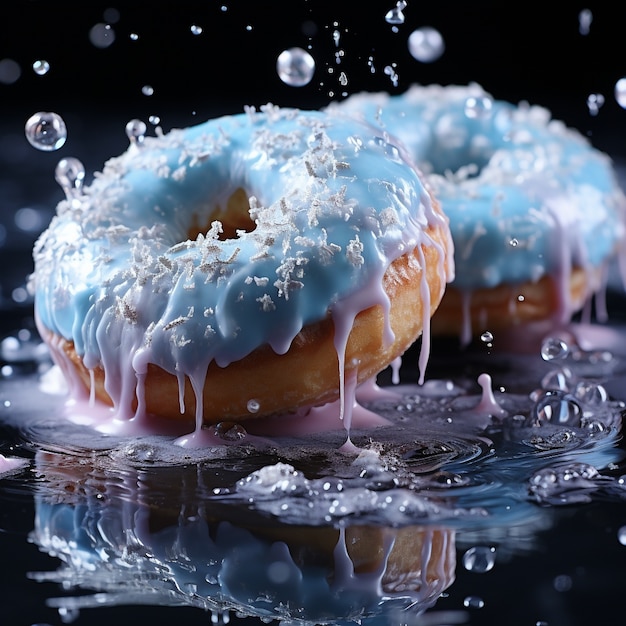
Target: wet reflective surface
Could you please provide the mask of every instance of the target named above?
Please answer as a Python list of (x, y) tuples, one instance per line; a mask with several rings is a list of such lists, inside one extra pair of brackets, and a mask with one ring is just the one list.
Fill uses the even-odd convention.
[(2, 545), (17, 589), (31, 598), (15, 612), (29, 623), (103, 623), (136, 607), (161, 623), (163, 606), (189, 612), (186, 623), (379, 624), (488, 624), (505, 611), (509, 623), (579, 624), (613, 612), (626, 581), (621, 574), (626, 563), (626, 475), (622, 442), (623, 386), (626, 357), (616, 349), (626, 336), (617, 321), (609, 327), (580, 326), (544, 342), (539, 354), (510, 354), (481, 343), (457, 355), (446, 341), (431, 362), (430, 376), (422, 387), (413, 382), (412, 353), (406, 354), (399, 384), (390, 384), (391, 371), (381, 375), (381, 387), (362, 389), (357, 409), (378, 415), (379, 425), (346, 429), (344, 424), (300, 438), (286, 434), (257, 437), (246, 431), (211, 448), (183, 448), (175, 437), (115, 438), (66, 419), (66, 401), (46, 354), (35, 338), (15, 335), (3, 341), (2, 418)]

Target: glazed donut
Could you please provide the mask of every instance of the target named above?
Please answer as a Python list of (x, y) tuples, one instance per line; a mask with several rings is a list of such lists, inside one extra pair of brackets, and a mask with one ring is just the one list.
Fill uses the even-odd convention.
[(326, 525), (292, 525), (264, 516), (249, 506), (207, 501), (207, 471), (200, 478), (195, 464), (178, 476), (125, 467), (116, 471), (73, 456), (38, 451), (36, 468), (48, 487), (35, 495), (35, 526), (32, 538), (42, 551), (51, 553), (62, 561), (59, 578), (67, 584), (87, 585), (92, 592), (108, 592), (109, 601), (116, 602), (114, 587), (99, 589), (99, 584), (123, 579), (125, 601), (130, 587), (137, 603), (190, 606), (228, 613), (312, 624), (381, 624), (401, 612), (405, 619), (417, 616), (433, 606), (455, 579), (456, 557), (455, 530), (443, 524), (413, 524), (396, 527), (362, 522), (337, 528)]
[(413, 85), (402, 94), (358, 93), (329, 106), (378, 125), (390, 141), (400, 142), (424, 174), (450, 221), (455, 251), (455, 277), (432, 321), (433, 334), (460, 334), (464, 343), (485, 330), (499, 330), (533, 322), (548, 321), (551, 326), (566, 323), (606, 286), (608, 266), (623, 247), (626, 199), (619, 185), (609, 157), (593, 147), (580, 133), (551, 118), (548, 109), (523, 103), (518, 106), (494, 98), (476, 83), (465, 86)]
[(73, 396), (86, 389), (91, 397), (113, 406), (117, 420), (134, 420), (148, 416), (210, 424), (290, 412), (340, 399), (348, 376), (359, 382), (370, 379), (400, 355), (423, 333), (421, 364), (427, 359), (429, 322), (453, 273), (451, 239), (447, 220), (414, 168), (373, 127), (339, 114), (266, 106), (134, 142), (122, 156), (111, 159), (78, 198), (64, 200), (34, 248), (35, 267), (30, 281), (38, 327), (53, 356), (70, 381)]

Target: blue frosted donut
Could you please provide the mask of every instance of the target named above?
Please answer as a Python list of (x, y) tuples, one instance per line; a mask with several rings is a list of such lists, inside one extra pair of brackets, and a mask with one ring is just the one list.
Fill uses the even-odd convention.
[(623, 245), (626, 200), (608, 156), (596, 149), (576, 131), (553, 119), (547, 109), (523, 103), (518, 106), (494, 98), (475, 83), (467, 86), (412, 85), (404, 94), (360, 93), (330, 106), (378, 125), (383, 133), (401, 143), (422, 171), (449, 218), (455, 250), (456, 276), (433, 320), (434, 332), (462, 332), (466, 341), (474, 333), (540, 319), (563, 324), (605, 287), (607, 268)]
[(144, 139), (107, 164), (81, 196), (62, 201), (48, 229), (41, 236), (34, 250), (35, 269), (31, 283), (39, 327), (75, 390), (84, 388), (114, 407), (116, 420), (146, 423), (145, 417), (195, 418), (196, 425), (268, 415), (335, 400), (341, 394), (345, 379), (353, 374), (360, 381), (373, 376), (399, 355), (424, 331), (452, 273), (450, 236), (447, 222), (411, 164), (372, 127), (338, 113), (306, 112), (269, 106)]

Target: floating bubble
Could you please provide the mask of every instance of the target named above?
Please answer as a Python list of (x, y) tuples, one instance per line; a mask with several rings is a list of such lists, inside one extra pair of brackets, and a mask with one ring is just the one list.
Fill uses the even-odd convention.
[(444, 41), (439, 31), (431, 27), (423, 27), (417, 29), (410, 34), (408, 41), (408, 48), (411, 55), (417, 60), (424, 63), (429, 63), (434, 61), (441, 57), (444, 51), (445, 47)]
[(45, 60), (38, 60), (33, 63), (33, 69), (36, 74), (41, 76), (47, 74), (50, 69), (49, 63)]
[(127, 124), (125, 128), (126, 134), (132, 144), (138, 144), (143, 142), (147, 128), (146, 124), (142, 120), (136, 119), (131, 119)]
[(203, 30), (204, 29), (200, 26), (196, 24), (192, 24), (194, 25), (191, 25), (190, 30), (193, 35), (198, 35), (202, 34)]
[(466, 117), (473, 119), (483, 119), (488, 118), (491, 114), (493, 101), (488, 97), (477, 97), (471, 96), (466, 99), (464, 110)]
[(621, 526), (618, 530), (617, 534), (618, 540), (620, 544), (626, 546), (626, 526)]
[(22, 207), (15, 214), (14, 219), (16, 226), (21, 230), (25, 232), (36, 232), (42, 229), (45, 222), (45, 219), (41, 211), (28, 207)]
[(25, 131), (26, 137), (30, 144), (36, 148), (43, 151), (53, 151), (59, 149), (65, 144), (67, 137), (67, 131), (65, 123), (62, 118), (58, 114), (51, 112), (38, 112), (28, 119), (25, 126)]
[(79, 194), (83, 185), (85, 174), (85, 169), (81, 161), (74, 157), (69, 157), (60, 160), (55, 169), (55, 179), (64, 191), (68, 199)]
[(113, 44), (115, 40), (115, 32), (109, 24), (97, 23), (89, 30), (89, 41), (95, 46), (99, 48), (106, 48)]
[(486, 331), (482, 333), (480, 337), (481, 341), (485, 343), (489, 343), (493, 342), (494, 338), (493, 334), (490, 331)]
[(626, 109), (626, 76), (618, 80), (615, 85), (614, 94), (615, 92), (615, 98), (617, 102), (621, 107)]
[(387, 12), (385, 16), (386, 22), (393, 25), (397, 25), (404, 24), (405, 18), (403, 12), (407, 5), (406, 1), (400, 0), (394, 8)]
[(143, 95), (150, 96), (154, 95), (154, 89), (152, 86), (148, 85), (144, 85), (141, 90)]
[(466, 570), (476, 573), (484, 573), (489, 571), (494, 567), (495, 563), (496, 551), (494, 547), (484, 546), (476, 546), (467, 550), (464, 554), (462, 559), (463, 565)]
[(312, 56), (306, 51), (298, 47), (294, 47), (283, 51), (278, 57), (277, 62), (277, 71), (280, 78), (285, 84), (292, 86), (303, 86), (307, 84), (312, 80), (315, 70), (315, 62)]
[(13, 59), (6, 58), (1, 60), (0, 61), (0, 83), (7, 84), (13, 84), (21, 77), (21, 66)]

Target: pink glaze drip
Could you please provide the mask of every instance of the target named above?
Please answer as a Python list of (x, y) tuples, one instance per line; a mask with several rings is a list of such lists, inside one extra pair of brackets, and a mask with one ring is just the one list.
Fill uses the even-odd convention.
[(505, 415), (506, 413), (495, 399), (492, 386), (492, 380), (489, 374), (484, 373), (478, 376), (478, 382), (482, 389), (482, 395), (480, 403), (475, 407), (474, 411), (480, 414), (495, 416)]

